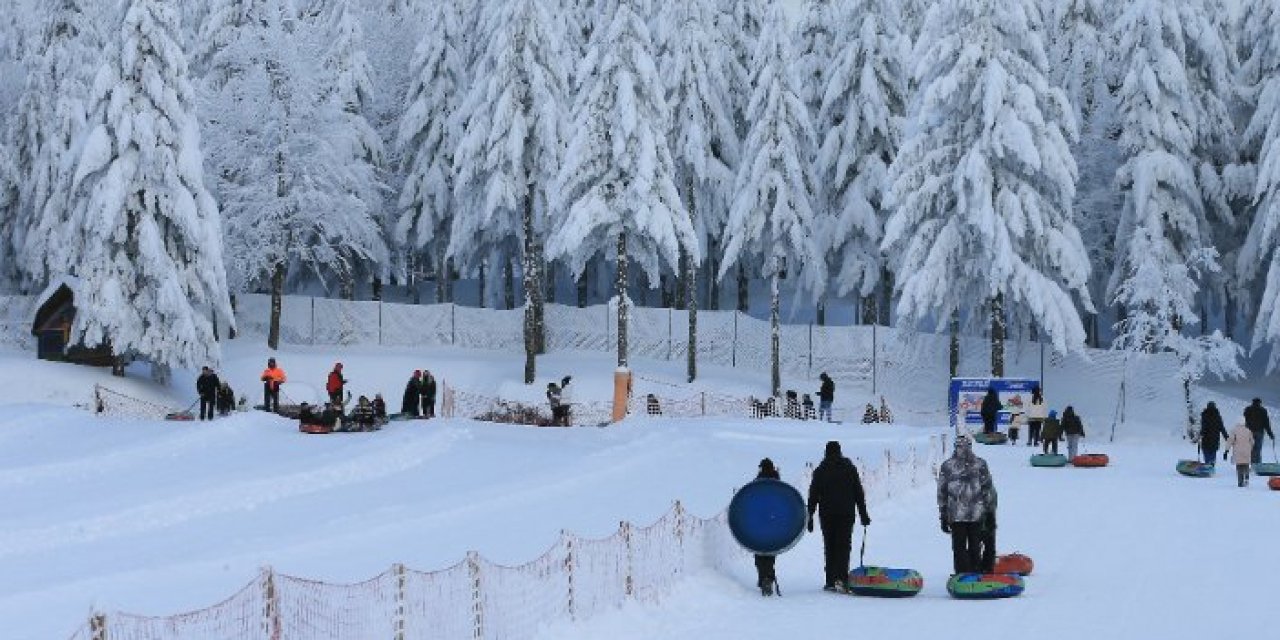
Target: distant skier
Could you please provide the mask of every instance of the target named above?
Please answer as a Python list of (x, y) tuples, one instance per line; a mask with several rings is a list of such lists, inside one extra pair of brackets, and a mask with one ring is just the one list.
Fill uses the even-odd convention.
[[(757, 573), (757, 585), (763, 596), (770, 596), (774, 594), (777, 582), (775, 568), (776, 557), (772, 555), (755, 555), (754, 560)], [(771, 479), (780, 479), (780, 474), (771, 459), (765, 458), (759, 462), (759, 469), (756, 479), (766, 478)]]
[(1205, 463), (1212, 465), (1216, 463), (1216, 456), (1222, 440), (1228, 440), (1230, 436), (1225, 429), (1221, 415), (1214, 402), (1210, 400), (1202, 412), (1200, 418), (1200, 430), (1199, 445)]
[(983, 423), (983, 433), (995, 433), (999, 412), (1003, 407), (993, 386), (989, 386), (981, 404), (980, 413)]
[(405, 388), (402, 399), (401, 414), (407, 417), (417, 417), (420, 415), (419, 410), (421, 386), (421, 370), (415, 370), (412, 375)]
[(421, 415), (425, 418), (431, 418), (435, 417), (435, 405), (437, 394), (437, 382), (435, 378), (429, 370), (423, 370), (420, 389), (421, 399)]
[(281, 385), (287, 380), (285, 372), (277, 366), (276, 358), (269, 358), (267, 365), (260, 378), (264, 385), (264, 409), (268, 411), (279, 412), (279, 402)]
[(1072, 406), (1067, 406), (1064, 411), (1061, 424), (1062, 430), (1066, 437), (1068, 448), (1068, 459), (1073, 460), (1078, 454), (1078, 446), (1079, 440), (1085, 437), (1085, 431), (1082, 423)]
[(1228, 442), (1237, 471), (1238, 487), (1247, 487), (1249, 482), (1252, 454), (1255, 445), (1254, 432), (1248, 427), (1246, 423), (1242, 422), (1233, 429)]
[(1037, 386), (1033, 388), (1031, 401), (1027, 412), (1028, 424), (1028, 446), (1040, 445), (1041, 431), (1044, 421), (1047, 416), (1047, 407), (1044, 400), (1041, 388)]
[(952, 536), (953, 566), (955, 573), (969, 573), (978, 571), (982, 568), (981, 548), (983, 532), (982, 526), (988, 514), (995, 511), (995, 493), (993, 481), (986, 462), (973, 453), (972, 442), (968, 436), (962, 435), (955, 439), (953, 455), (942, 464), (938, 478), (937, 500), (939, 509), (941, 530)]
[(328, 375), (326, 383), (326, 389), (331, 402), (341, 406), (344, 402), (344, 390), (348, 380), (343, 377), (343, 367), (342, 363), (336, 363), (331, 371)]
[(830, 376), (825, 372), (820, 374), (821, 383), (818, 393), (819, 402), (818, 413), (818, 419), (832, 422), (832, 408), (834, 400), (835, 387), (834, 382)]
[(824, 545), (825, 575), (824, 589), (830, 591), (843, 591), (847, 589), (852, 535), (856, 515), (860, 513), (863, 526), (869, 526), (871, 521), (867, 509), (864, 490), (856, 467), (848, 458), (843, 456), (839, 442), (830, 440), (826, 445), (824, 457), (813, 473), (808, 498), (808, 531), (813, 532), (815, 510), (820, 518)]
[(217, 403), (217, 393), (221, 384), (218, 377), (209, 366), (204, 366), (196, 381), (196, 388), (199, 396), (201, 420), (213, 420)]
[(1262, 438), (1264, 434), (1269, 437), (1274, 444), (1275, 437), (1271, 429), (1268, 412), (1263, 408), (1260, 398), (1254, 398), (1250, 406), (1245, 409), (1244, 416), (1246, 425), (1253, 435), (1251, 458), (1251, 463), (1261, 463)]

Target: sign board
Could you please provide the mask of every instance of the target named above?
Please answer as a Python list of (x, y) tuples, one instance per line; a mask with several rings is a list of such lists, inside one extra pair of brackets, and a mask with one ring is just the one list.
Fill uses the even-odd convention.
[(964, 427), (974, 431), (981, 431), (983, 426), (980, 411), (983, 399), (989, 387), (994, 387), (1004, 409), (999, 413), (997, 428), (1002, 430), (1008, 427), (1014, 413), (1024, 413), (1030, 405), (1032, 390), (1041, 386), (1038, 380), (1026, 378), (952, 378), (949, 389), (948, 402), (950, 421), (952, 428)]

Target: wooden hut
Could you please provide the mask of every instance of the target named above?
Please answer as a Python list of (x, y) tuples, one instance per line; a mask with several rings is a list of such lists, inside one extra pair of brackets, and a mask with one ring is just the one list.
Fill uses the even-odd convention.
[(75, 298), (79, 282), (71, 278), (63, 278), (51, 284), (36, 300), (36, 309), (31, 331), (37, 339), (37, 357), (44, 360), (61, 361), (97, 366), (113, 366), (115, 362), (109, 342), (89, 349), (79, 344), (72, 344), (71, 334), (76, 315)]

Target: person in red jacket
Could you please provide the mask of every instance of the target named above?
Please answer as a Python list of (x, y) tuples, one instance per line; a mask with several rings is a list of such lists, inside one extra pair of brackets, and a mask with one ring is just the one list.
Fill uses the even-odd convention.
[(336, 363), (332, 371), (328, 374), (328, 378), (326, 384), (326, 390), (330, 397), (330, 401), (337, 405), (343, 405), (345, 383), (349, 382), (343, 377), (342, 373), (343, 367), (342, 363)]

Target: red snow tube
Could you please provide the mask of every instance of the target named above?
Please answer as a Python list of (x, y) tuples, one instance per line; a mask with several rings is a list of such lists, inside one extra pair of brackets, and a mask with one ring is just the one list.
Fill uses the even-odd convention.
[(1023, 576), (1030, 575), (1032, 572), (1034, 564), (1031, 558), (1021, 553), (1014, 553), (1010, 554), (997, 556), (994, 566), (993, 573), (1002, 574), (1015, 574)]
[(301, 424), (299, 428), (300, 432), (310, 434), (329, 434), (333, 431), (331, 427), (325, 425), (315, 424)]
[(1268, 487), (1273, 490), (1280, 491), (1280, 476), (1276, 477), (1271, 477), (1268, 481)]
[(1105, 454), (1083, 454), (1077, 456), (1071, 460), (1073, 466), (1078, 467), (1106, 467), (1109, 463), (1109, 457)]

